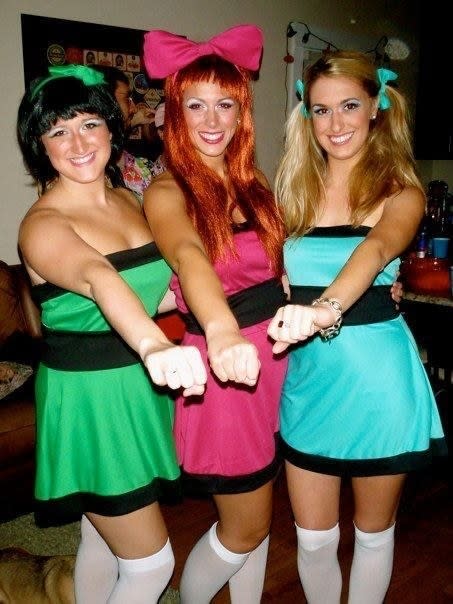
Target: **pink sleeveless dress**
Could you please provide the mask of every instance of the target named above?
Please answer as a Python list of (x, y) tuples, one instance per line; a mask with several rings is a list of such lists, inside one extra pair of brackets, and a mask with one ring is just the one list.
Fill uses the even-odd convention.
[[(279, 405), (281, 390), (287, 367), (286, 355), (278, 357), (272, 354), (272, 344), (267, 335), (267, 327), (277, 308), (284, 303), (283, 292), (277, 302), (275, 294), (270, 302), (262, 299), (266, 294), (259, 285), (276, 278), (269, 265), (269, 260), (255, 232), (249, 228), (234, 233), (234, 240), (238, 255), (237, 259), (231, 254), (224, 260), (215, 264), (215, 269), (222, 283), (226, 296), (252, 288), (252, 294), (248, 293), (252, 305), (265, 305), (267, 318), (241, 329), (242, 334), (257, 346), (261, 363), (260, 375), (257, 384), (254, 388), (232, 383), (220, 383), (210, 371), (204, 396), (186, 399), (179, 397), (176, 401), (174, 432), (178, 458), (188, 491), (203, 493), (234, 493), (254, 490), (274, 477), (279, 468), (280, 461), (276, 446), (276, 438), (279, 428)], [(204, 335), (186, 331), (182, 344), (196, 346), (209, 367)], [(179, 310), (183, 313), (189, 312), (182, 295), (177, 277), (173, 276), (171, 286), (175, 293)], [(280, 294), (280, 283), (276, 286)]]

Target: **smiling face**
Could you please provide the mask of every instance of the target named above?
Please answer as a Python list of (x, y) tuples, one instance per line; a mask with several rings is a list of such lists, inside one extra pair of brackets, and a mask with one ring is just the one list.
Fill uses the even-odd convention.
[(96, 115), (84, 113), (77, 115), (73, 118), (68, 120), (59, 119), (41, 138), (43, 145), (51, 163), (61, 177), (81, 183), (92, 182), (100, 178), (104, 179), (104, 170), (111, 153), (111, 135), (104, 120)]
[(353, 79), (341, 76), (327, 77), (322, 75), (313, 84), (310, 90), (310, 114), (313, 121), (313, 131), (318, 142), (325, 151), (330, 159), (358, 159), (368, 138), (370, 121), (376, 114), (376, 100), (372, 99), (360, 85)]
[(183, 97), (183, 112), (191, 142), (205, 163), (209, 164), (218, 159), (223, 158), (227, 147), (234, 135), (238, 123), (239, 111), (239, 105), (235, 99), (228, 95), (226, 91), (217, 84), (210, 82), (201, 82), (189, 86), (185, 91)]

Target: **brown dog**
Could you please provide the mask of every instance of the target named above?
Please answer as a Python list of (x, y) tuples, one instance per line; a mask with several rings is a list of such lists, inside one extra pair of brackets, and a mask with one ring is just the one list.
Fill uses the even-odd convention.
[(43, 556), (31, 554), (21, 549), (15, 548), (0, 549), (0, 604), (75, 604), (73, 575), (76, 555)]

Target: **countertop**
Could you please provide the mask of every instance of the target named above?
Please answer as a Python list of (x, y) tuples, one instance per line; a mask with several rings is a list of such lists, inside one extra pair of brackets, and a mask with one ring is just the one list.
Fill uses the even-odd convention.
[(434, 296), (425, 294), (420, 294), (409, 292), (404, 292), (403, 296), (403, 300), (424, 303), (444, 306), (453, 307), (453, 296), (447, 297)]

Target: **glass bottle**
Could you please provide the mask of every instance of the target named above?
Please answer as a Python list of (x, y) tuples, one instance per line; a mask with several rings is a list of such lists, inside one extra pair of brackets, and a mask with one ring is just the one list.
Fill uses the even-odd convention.
[(433, 180), (428, 184), (427, 199), (427, 217), (429, 236), (446, 236), (449, 230), (448, 205), (448, 185), (445, 181), (439, 180)]

